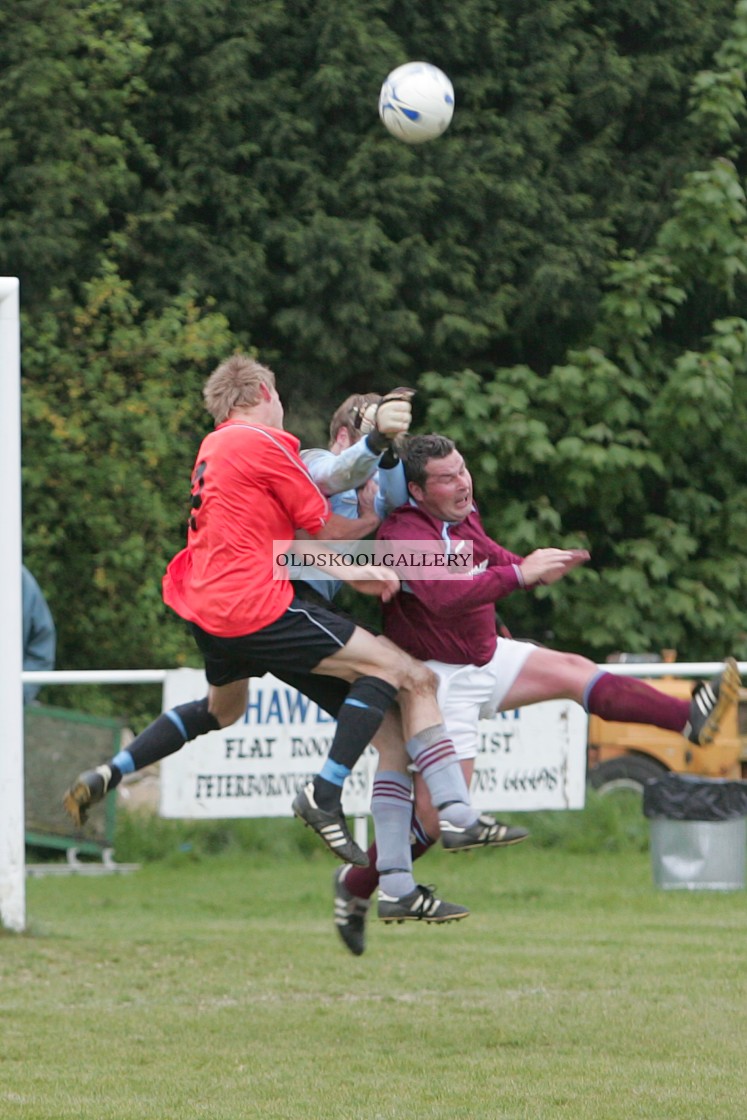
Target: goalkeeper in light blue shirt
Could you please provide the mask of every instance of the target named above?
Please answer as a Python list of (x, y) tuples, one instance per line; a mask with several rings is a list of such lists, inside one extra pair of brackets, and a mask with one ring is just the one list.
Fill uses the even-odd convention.
[[(403, 467), (391, 445), (392, 430), (403, 436), (408, 431), (411, 413), (409, 402), (413, 390), (399, 389), (383, 398), (378, 394), (354, 394), (347, 398), (334, 413), (330, 423), (330, 444), (328, 449), (318, 448), (301, 451), (301, 456), (313, 479), (328, 499), (332, 510), (350, 521), (349, 540), (360, 540), (374, 533), (387, 513), (409, 500)], [(327, 602), (331, 602), (342, 586), (342, 582), (330, 578), (304, 579), (298, 593), (305, 594), (309, 588)], [(377, 416), (379, 424), (386, 425), (387, 439), (377, 426)]]

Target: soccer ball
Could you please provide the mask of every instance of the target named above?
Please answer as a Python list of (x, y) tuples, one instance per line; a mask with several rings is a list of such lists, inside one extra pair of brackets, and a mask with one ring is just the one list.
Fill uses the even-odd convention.
[(450, 124), (454, 110), (454, 93), (452, 84), (448, 77), (434, 65), (422, 61), (405, 63), (392, 71), (382, 85), (379, 101), (379, 114), (387, 130), (394, 136), (409, 144), (417, 144), (439, 137)]

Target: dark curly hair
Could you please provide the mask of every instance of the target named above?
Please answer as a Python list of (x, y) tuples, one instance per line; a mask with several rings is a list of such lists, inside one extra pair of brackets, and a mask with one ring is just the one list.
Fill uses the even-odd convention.
[(431, 459), (442, 459), (448, 457), (456, 448), (454, 441), (447, 437), (438, 434), (417, 435), (408, 439), (403, 449), (402, 454), (407, 481), (417, 484), (421, 489), (425, 488), (427, 477), (426, 466)]

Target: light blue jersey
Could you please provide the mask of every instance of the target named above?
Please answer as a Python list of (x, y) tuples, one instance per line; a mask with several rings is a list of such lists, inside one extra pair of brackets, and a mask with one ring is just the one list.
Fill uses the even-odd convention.
[[(400, 461), (393, 469), (378, 470), (381, 453), (374, 453), (370, 449), (365, 438), (342, 451), (339, 455), (325, 449), (311, 449), (302, 451), (301, 456), (314, 481), (328, 498), (332, 511), (351, 520), (359, 517), (357, 489), (375, 476), (379, 489), (374, 506), (375, 513), (382, 519), (393, 509), (407, 502), (408, 495), (403, 466)], [(342, 586), (342, 581), (330, 579), (307, 580), (303, 581), (331, 603)]]

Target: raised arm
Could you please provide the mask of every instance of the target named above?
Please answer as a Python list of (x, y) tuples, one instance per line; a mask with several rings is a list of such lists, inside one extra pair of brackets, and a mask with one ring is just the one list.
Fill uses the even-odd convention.
[(336, 454), (324, 449), (311, 449), (302, 451), (301, 456), (311, 476), (326, 497), (351, 489), (356, 489), (363, 485), (375, 474), (382, 452), (373, 452), (365, 438)]

